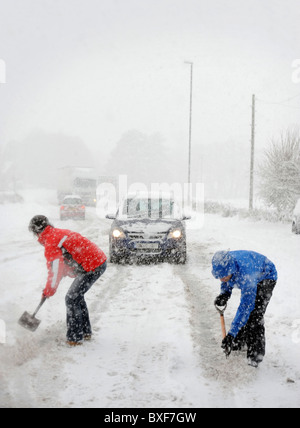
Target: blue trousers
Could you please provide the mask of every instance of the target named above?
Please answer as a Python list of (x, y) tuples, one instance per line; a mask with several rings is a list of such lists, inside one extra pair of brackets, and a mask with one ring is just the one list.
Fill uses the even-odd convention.
[(67, 328), (67, 340), (69, 341), (78, 342), (83, 340), (84, 336), (92, 334), (92, 331), (90, 322), (88, 309), (84, 297), (85, 294), (106, 270), (106, 262), (93, 271), (82, 274), (76, 277), (67, 293), (65, 299), (67, 315), (66, 314)]

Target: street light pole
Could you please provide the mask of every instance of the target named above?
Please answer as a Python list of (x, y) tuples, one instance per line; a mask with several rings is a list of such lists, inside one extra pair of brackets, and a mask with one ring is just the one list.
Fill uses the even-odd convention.
[(190, 197), (191, 177), (191, 146), (192, 126), (192, 100), (193, 80), (193, 62), (186, 61), (183, 63), (191, 65), (190, 66), (190, 96), (189, 117), (189, 145), (188, 166), (188, 201), (190, 204)]

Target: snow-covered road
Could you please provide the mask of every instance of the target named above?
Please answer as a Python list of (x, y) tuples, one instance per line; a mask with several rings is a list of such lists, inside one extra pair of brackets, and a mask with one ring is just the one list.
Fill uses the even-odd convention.
[[(206, 215), (204, 227), (199, 229), (188, 223), (188, 263), (182, 266), (165, 263), (149, 265), (109, 265), (105, 274), (92, 288), (86, 296), (94, 332), (93, 340), (71, 350), (65, 344), (65, 315), (64, 296), (72, 279), (64, 279), (55, 296), (48, 300), (39, 313), (42, 323), (34, 334), (22, 329), (16, 322), (24, 310), (32, 312), (38, 304), (46, 276), (46, 271), (43, 250), (34, 240), (27, 230), (29, 219), (36, 214), (46, 214), (57, 227), (75, 229), (95, 242), (107, 253), (110, 221), (98, 218), (93, 209), (89, 209), (86, 222), (60, 222), (54, 196), (47, 191), (41, 196), (28, 191), (24, 204), (0, 205), (1, 234), (0, 239), (1, 292), (0, 319), (4, 321), (6, 329), (6, 343), (0, 343), (0, 407), (155, 407), (159, 408), (210, 407), (300, 407), (300, 370), (299, 366), (300, 348), (300, 291), (297, 268), (299, 264), (300, 246), (299, 236), (291, 234), (289, 225), (265, 223)], [(232, 355), (226, 360), (220, 348), (221, 334), (219, 317), (212, 303), (219, 290), (219, 283), (212, 278), (210, 271), (211, 258), (216, 249), (252, 249), (266, 254), (278, 267), (279, 281), (266, 315), (267, 354), (263, 363), (257, 370), (247, 366), (244, 355)], [(234, 315), (240, 296), (235, 292), (225, 314), (228, 325)]]

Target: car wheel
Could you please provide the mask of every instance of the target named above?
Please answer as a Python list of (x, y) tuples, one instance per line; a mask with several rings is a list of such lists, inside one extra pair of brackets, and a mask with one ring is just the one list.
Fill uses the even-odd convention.
[(179, 249), (174, 253), (171, 256), (171, 261), (172, 263), (181, 264), (185, 264), (187, 260), (186, 246), (180, 250)]
[(187, 260), (187, 252), (186, 243), (185, 241), (182, 247), (180, 252), (179, 253), (178, 264), (185, 264)]
[(110, 255), (109, 258), (110, 263), (117, 264), (119, 263), (119, 258), (115, 255)]
[(116, 254), (114, 250), (114, 246), (110, 243), (109, 250), (109, 259), (110, 263), (114, 263), (118, 264), (120, 261), (120, 259)]
[(177, 264), (185, 264), (187, 260), (187, 258), (186, 251), (184, 252), (182, 252), (178, 254), (176, 261)]

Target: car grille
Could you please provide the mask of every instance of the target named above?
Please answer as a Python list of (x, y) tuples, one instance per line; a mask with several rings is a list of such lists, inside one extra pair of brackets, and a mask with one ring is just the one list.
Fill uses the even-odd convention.
[(134, 240), (159, 240), (161, 241), (166, 236), (166, 232), (162, 232), (153, 234), (148, 234), (140, 232), (129, 232), (128, 235), (129, 239)]

